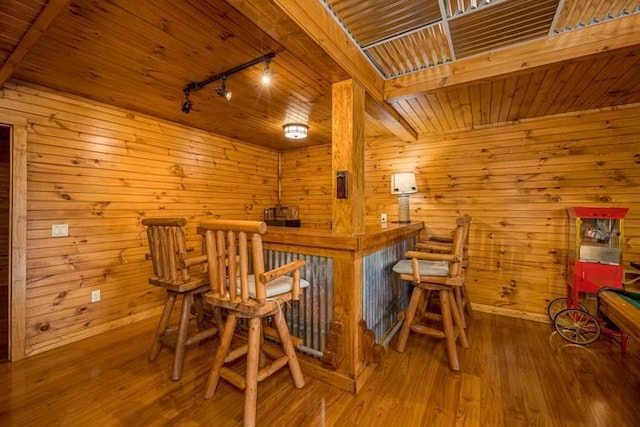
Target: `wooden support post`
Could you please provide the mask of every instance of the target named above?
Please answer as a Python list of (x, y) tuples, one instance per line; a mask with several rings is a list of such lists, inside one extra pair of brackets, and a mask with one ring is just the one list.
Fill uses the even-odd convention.
[[(364, 233), (364, 156), (365, 94), (364, 89), (353, 80), (347, 80), (333, 84), (332, 93), (332, 147), (333, 199), (332, 219), (333, 229), (337, 234), (356, 235)], [(338, 172), (346, 172), (346, 198), (337, 199), (337, 190), (336, 179)]]

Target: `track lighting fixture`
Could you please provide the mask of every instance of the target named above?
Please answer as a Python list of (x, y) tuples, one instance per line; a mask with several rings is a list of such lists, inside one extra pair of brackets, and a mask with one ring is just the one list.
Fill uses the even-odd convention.
[(271, 52), (265, 55), (221, 73), (217, 74), (199, 82), (192, 82), (187, 84), (183, 90), (185, 97), (181, 105), (181, 111), (185, 113), (189, 113), (193, 107), (193, 103), (189, 98), (190, 93), (201, 89), (208, 84), (221, 80), (222, 82), (221, 87), (215, 90), (220, 97), (230, 100), (232, 95), (231, 91), (227, 90), (226, 83), (227, 78), (231, 75), (244, 70), (248, 68), (261, 63), (265, 63), (265, 67), (261, 76), (261, 81), (264, 86), (268, 86), (273, 78), (273, 72), (270, 67), (270, 62), (275, 56), (275, 52)]
[(230, 100), (232, 96), (232, 92), (227, 90), (226, 85), (226, 75), (223, 75), (221, 78), (222, 83), (220, 88), (217, 89), (216, 92), (220, 97), (224, 97), (228, 102)]

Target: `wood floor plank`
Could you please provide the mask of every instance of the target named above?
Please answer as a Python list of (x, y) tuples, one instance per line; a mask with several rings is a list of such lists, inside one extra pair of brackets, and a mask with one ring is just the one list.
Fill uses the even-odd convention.
[[(550, 325), (477, 312), (468, 324), (470, 348), (459, 350), (461, 370), (458, 374), (448, 369), (443, 341), (415, 334), (410, 335), (405, 352), (399, 353), (390, 348), (358, 396), (336, 388), (306, 374), (306, 387), (296, 390), (287, 369), (281, 370), (258, 386), (258, 425), (273, 426), (505, 426), (533, 425), (548, 426), (640, 426), (640, 415), (634, 405), (640, 400), (640, 343), (630, 341), (628, 352), (622, 355), (618, 343), (603, 337), (592, 345), (584, 347), (569, 344), (553, 332)], [(203, 399), (204, 387), (218, 338), (188, 348), (182, 381), (174, 382), (169, 379), (172, 352), (164, 349), (154, 364), (146, 360), (156, 319), (149, 319), (12, 363), (0, 363), (0, 426), (48, 426), (98, 425), (103, 426), (237, 426), (242, 424), (243, 392), (222, 380), (212, 399)]]

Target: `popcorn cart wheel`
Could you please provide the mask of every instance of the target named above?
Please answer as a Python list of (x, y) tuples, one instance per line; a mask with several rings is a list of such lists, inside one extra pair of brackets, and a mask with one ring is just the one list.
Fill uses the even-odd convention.
[(555, 329), (561, 337), (570, 342), (576, 344), (585, 345), (593, 343), (600, 337), (601, 331), (600, 321), (586, 310), (569, 308), (561, 311), (556, 314), (553, 321)]
[[(547, 315), (548, 313), (549, 320), (553, 322), (556, 316), (559, 312), (567, 309), (572, 307), (568, 307), (568, 298), (563, 297), (552, 300), (549, 304), (547, 310)], [(582, 304), (578, 301), (578, 308), (588, 313), (588, 309)]]

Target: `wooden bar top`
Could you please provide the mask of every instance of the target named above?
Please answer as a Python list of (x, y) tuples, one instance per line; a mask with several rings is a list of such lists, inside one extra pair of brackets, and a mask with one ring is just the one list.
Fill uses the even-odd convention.
[(337, 234), (330, 230), (322, 230), (306, 228), (294, 228), (270, 226), (263, 236), (263, 242), (312, 247), (327, 248), (342, 250), (361, 251), (376, 246), (381, 246), (385, 243), (405, 237), (424, 229), (424, 222), (415, 222), (407, 224), (388, 223), (385, 228), (379, 224), (367, 226), (364, 234), (353, 236)]

